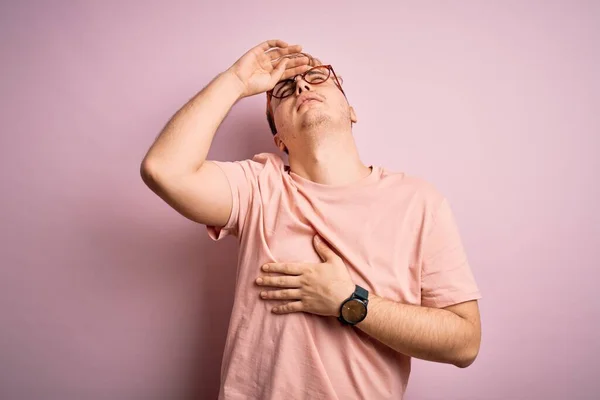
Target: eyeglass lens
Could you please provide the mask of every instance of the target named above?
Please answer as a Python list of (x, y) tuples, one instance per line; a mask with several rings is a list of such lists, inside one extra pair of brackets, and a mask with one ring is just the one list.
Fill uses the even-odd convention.
[[(328, 68), (323, 66), (320, 66), (310, 69), (300, 76), (310, 84), (319, 84), (325, 82), (329, 78), (330, 72)], [(292, 79), (288, 79), (278, 82), (273, 89), (273, 94), (275, 97), (282, 98), (287, 97), (293, 94), (295, 90), (296, 82)], [(299, 76), (295, 77), (299, 79)]]

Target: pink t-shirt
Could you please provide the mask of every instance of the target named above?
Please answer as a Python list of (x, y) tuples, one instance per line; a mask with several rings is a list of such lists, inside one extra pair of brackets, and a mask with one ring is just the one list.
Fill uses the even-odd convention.
[(233, 211), (225, 228), (208, 227), (210, 238), (218, 240), (230, 234), (237, 237), (240, 245), (234, 303), (222, 362), (220, 399), (294, 400), (299, 399), (400, 399), (404, 395), (410, 372), (410, 358), (398, 353), (354, 327), (342, 325), (335, 317), (326, 317), (305, 313), (278, 315), (270, 312), (277, 300), (262, 300), (255, 279), (262, 274), (260, 267), (266, 262), (322, 262), (313, 246), (313, 237), (317, 232), (342, 256), (355, 283), (380, 296), (397, 302), (439, 308), (479, 298), (480, 294), (467, 260), (448, 202), (427, 182), (373, 165), (370, 175), (350, 185), (336, 186), (318, 184), (289, 171), (280, 156), (264, 152), (249, 160), (234, 162), (215, 162), (226, 173), (233, 195)]

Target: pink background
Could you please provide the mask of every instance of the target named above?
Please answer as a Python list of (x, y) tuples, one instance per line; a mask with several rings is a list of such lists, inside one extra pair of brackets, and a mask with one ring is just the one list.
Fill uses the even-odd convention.
[[(361, 2), (354, 5), (341, 1), (283, 3), (279, 1), (212, 1), (64, 2), (3, 2), (0, 9), (1, 58), (0, 215), (0, 399), (214, 399), (234, 286), (235, 240), (210, 243), (203, 228), (180, 217), (142, 184), (138, 166), (148, 147), (171, 115), (206, 83), (255, 44), (274, 37), (305, 45), (305, 50), (331, 64), (344, 76), (346, 91), (360, 118), (354, 131), (363, 160), (414, 174), (432, 181), (451, 199), (476, 277), (482, 289), (483, 342), (478, 360), (467, 370), (415, 360), (407, 399), (590, 399), (598, 397), (599, 316), (600, 197), (598, 152), (600, 148), (600, 3), (592, 1), (517, 1)], [(263, 151), (275, 151), (264, 115), (264, 96), (242, 100), (232, 111), (215, 139), (210, 157), (223, 160), (241, 159)]]

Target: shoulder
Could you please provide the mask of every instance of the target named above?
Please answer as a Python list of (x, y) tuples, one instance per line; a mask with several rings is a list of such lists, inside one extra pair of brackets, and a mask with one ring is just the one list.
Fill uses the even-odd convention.
[(439, 204), (444, 200), (444, 196), (433, 182), (423, 177), (405, 172), (394, 170), (384, 167), (380, 167), (382, 184), (389, 187), (393, 190), (396, 190), (401, 193), (414, 196), (424, 203), (435, 204)]
[(395, 172), (388, 169), (383, 169), (382, 175), (383, 177), (382, 181), (388, 180), (392, 195), (395, 199), (394, 204), (401, 210), (405, 210), (417, 216), (422, 221), (424, 231), (430, 231), (436, 220), (452, 214), (448, 200), (444, 193), (430, 180), (417, 175), (413, 175), (402, 172)]
[(249, 158), (235, 161), (228, 161), (212, 160), (210, 161), (222, 170), (229, 181), (231, 185), (236, 185), (240, 187), (246, 185), (256, 186), (260, 181), (271, 180), (275, 177), (283, 174), (285, 167), (285, 163), (281, 157), (272, 153), (259, 153)]
[(227, 163), (236, 167), (241, 175), (244, 176), (244, 179), (253, 184), (258, 184), (261, 182), (272, 181), (276, 181), (280, 180), (285, 171), (286, 166), (284, 161), (279, 155), (272, 153), (258, 153), (251, 157), (243, 160)]
[(281, 156), (273, 153), (265, 153), (257, 153), (250, 159), (243, 161), (250, 168), (254, 171), (254, 174), (258, 180), (269, 180), (273, 179), (280, 180), (282, 175), (286, 173), (287, 166)]
[(273, 153), (259, 153), (249, 158), (235, 161), (211, 161), (226, 170), (236, 170), (243, 174), (257, 177), (260, 175), (272, 173), (277, 173), (277, 171), (284, 171), (285, 167), (285, 163), (281, 157)]
[(285, 163), (283, 159), (279, 155), (272, 153), (264, 152), (266, 153), (259, 153), (254, 155), (251, 160), (247, 160), (256, 164), (273, 169), (283, 171), (285, 168)]

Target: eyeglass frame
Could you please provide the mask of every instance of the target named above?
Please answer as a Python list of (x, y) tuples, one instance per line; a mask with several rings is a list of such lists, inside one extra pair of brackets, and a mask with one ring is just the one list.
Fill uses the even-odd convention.
[[(278, 82), (275, 86), (281, 82), (291, 80), (297, 85), (296, 79), (299, 75), (304, 81), (304, 77), (311, 71), (317, 68), (321, 68), (325, 67), (331, 72), (328, 76), (326, 80), (318, 83), (314, 83), (306, 82), (312, 85), (319, 85), (328, 81), (332, 72), (335, 84), (340, 90), (346, 98), (346, 95), (333, 68), (330, 64), (326, 65), (317, 65), (310, 68), (303, 73), (294, 75), (294, 76)], [(293, 94), (288, 95), (290, 96), (280, 97), (274, 96), (273, 92), (274, 88), (266, 92), (267, 96), (267, 116), (273, 118), (273, 115), (271, 105), (271, 98), (274, 97), (279, 99), (283, 99), (292, 96)]]

